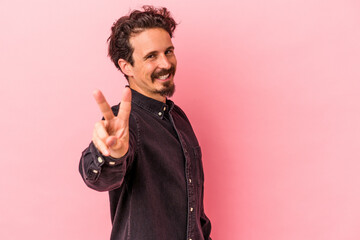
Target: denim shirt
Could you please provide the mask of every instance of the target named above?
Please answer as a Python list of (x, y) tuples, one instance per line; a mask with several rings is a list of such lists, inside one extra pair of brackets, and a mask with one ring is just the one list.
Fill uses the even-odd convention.
[[(132, 90), (132, 107), (129, 122), (129, 150), (122, 158), (118, 159), (103, 156), (92, 143), (83, 152), (79, 167), (80, 173), (87, 186), (98, 191), (109, 191), (112, 226), (111, 239), (116, 240), (206, 240), (210, 239), (211, 224), (205, 214), (203, 205), (204, 179), (200, 147), (190, 123), (183, 111), (170, 100), (165, 103), (154, 100)], [(119, 105), (112, 107), (115, 116), (118, 111)]]

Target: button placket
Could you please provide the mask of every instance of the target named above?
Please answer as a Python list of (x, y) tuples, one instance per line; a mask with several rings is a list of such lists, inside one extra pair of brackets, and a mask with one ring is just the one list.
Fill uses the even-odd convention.
[(193, 214), (195, 203), (196, 202), (194, 198), (195, 196), (195, 191), (194, 184), (192, 184), (191, 165), (191, 160), (190, 162), (191, 157), (185, 147), (184, 151), (187, 161), (187, 168), (188, 188), (188, 233), (188, 237), (190, 237), (192, 232), (194, 231), (194, 224), (196, 221), (194, 214)]

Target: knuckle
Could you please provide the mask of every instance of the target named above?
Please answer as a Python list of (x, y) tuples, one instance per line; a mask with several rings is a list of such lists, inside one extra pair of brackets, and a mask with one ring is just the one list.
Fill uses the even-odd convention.
[(99, 122), (96, 122), (94, 128), (98, 129), (99, 128), (103, 127), (103, 125), (101, 121), (97, 121)]
[(94, 141), (92, 141), (95, 147), (99, 150), (99, 147), (96, 141), (92, 140)]
[(99, 148), (99, 142), (97, 138), (93, 138), (92, 141), (94, 145), (98, 148)]
[(101, 148), (100, 151), (103, 155), (106, 155), (106, 151), (107, 152), (106, 148)]
[(103, 147), (104, 145), (103, 140), (102, 142), (102, 138), (101, 140), (97, 135), (95, 135), (92, 140), (94, 144), (98, 149)]

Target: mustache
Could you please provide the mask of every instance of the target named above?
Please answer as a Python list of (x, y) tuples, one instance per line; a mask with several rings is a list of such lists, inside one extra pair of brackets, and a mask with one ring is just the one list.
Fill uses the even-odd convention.
[(174, 65), (173, 65), (168, 69), (161, 69), (161, 70), (157, 72), (153, 72), (151, 76), (151, 79), (154, 80), (154, 79), (160, 77), (158, 76), (162, 76), (168, 74), (174, 75), (175, 74), (175, 70), (176, 70)]

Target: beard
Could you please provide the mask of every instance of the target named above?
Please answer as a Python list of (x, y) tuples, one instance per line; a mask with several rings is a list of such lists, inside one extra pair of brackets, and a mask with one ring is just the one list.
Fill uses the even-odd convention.
[[(163, 86), (163, 88), (159, 90), (154, 90), (153, 93), (158, 94), (162, 95), (160, 96), (170, 97), (174, 94), (175, 90), (175, 85), (173, 82), (167, 81), (162, 84)], [(159, 77), (164, 75), (169, 74), (173, 77), (174, 77), (176, 69), (175, 65), (170, 65), (172, 66), (168, 69), (163, 69), (157, 72), (153, 72), (151, 76), (151, 79), (154, 84), (155, 80), (155, 79)]]
[(165, 97), (169, 97), (173, 96), (173, 95), (175, 91), (175, 84), (172, 82), (167, 82), (163, 83), (163, 88), (159, 90), (154, 90), (153, 93), (157, 94), (161, 94), (160, 95)]

